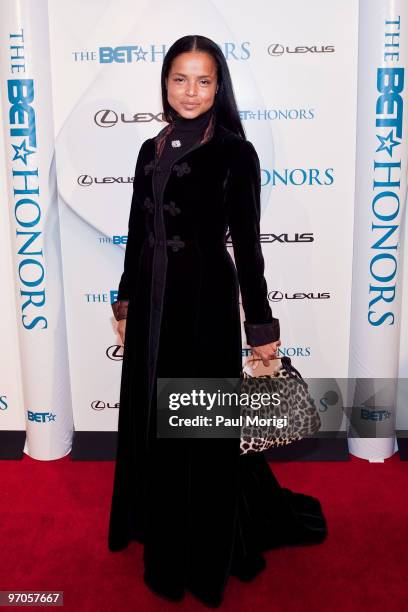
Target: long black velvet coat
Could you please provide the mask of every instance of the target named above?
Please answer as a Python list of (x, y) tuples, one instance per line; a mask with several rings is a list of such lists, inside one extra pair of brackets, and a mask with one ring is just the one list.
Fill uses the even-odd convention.
[[(273, 318), (268, 301), (260, 240), (260, 170), (258, 157), (253, 145), (211, 121), (201, 141), (175, 161), (161, 193), (153, 193), (152, 174), (161, 171), (160, 155), (165, 139), (172, 130), (171, 124), (141, 146), (135, 170), (124, 270), (118, 287), (118, 299), (112, 306), (116, 319), (127, 317), (120, 395), (117, 456), (109, 535), (110, 550), (121, 550), (132, 538), (144, 543), (145, 581), (162, 592), (181, 594), (186, 586), (207, 602), (219, 601), (229, 573), (248, 578), (256, 574), (265, 564), (261, 552), (276, 541), (276, 525), (271, 529), (272, 516), (262, 516), (254, 507), (261, 502), (269, 505), (269, 513), (283, 510), (272, 496), (278, 494), (279, 487), (263, 456), (239, 456), (239, 439), (156, 439), (156, 377), (239, 377), (242, 365), (242, 354), (239, 307), (239, 286), (245, 315), (245, 328), (248, 344), (255, 346), (278, 340), (280, 333), (278, 320)], [(236, 268), (226, 248), (226, 236), (228, 227), (232, 238)], [(281, 530), (287, 516), (279, 516)]]

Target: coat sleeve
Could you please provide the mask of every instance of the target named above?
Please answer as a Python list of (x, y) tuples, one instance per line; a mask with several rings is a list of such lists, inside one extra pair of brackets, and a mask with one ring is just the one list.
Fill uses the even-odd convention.
[(136, 175), (142, 164), (143, 155), (142, 150), (148, 141), (145, 141), (140, 148), (136, 164), (133, 182), (133, 188), (128, 225), (128, 234), (125, 252), (123, 271), (119, 282), (117, 298), (111, 305), (116, 320), (126, 319), (130, 296), (132, 293), (132, 286), (141, 247), (145, 238), (145, 224), (144, 213), (141, 207), (137, 204), (136, 189)]
[(238, 142), (238, 146), (234, 147), (229, 174), (226, 187), (226, 198), (228, 221), (233, 247), (243, 307), (245, 315), (244, 327), (248, 345), (257, 346), (278, 340), (280, 336), (279, 320), (273, 317), (269, 303), (267, 285), (264, 275), (264, 262), (260, 240), (260, 202), (261, 184), (260, 165), (258, 156), (254, 147), (250, 141), (243, 140)]

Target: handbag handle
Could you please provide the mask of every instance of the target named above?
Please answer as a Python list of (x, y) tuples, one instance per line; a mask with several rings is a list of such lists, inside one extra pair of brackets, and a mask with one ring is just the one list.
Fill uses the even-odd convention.
[[(244, 366), (241, 369), (241, 377), (246, 378), (257, 378), (266, 377), (268, 378), (272, 375), (268, 374), (264, 374), (259, 376), (252, 376), (246, 372), (245, 373)], [(247, 360), (244, 365), (250, 364), (254, 362), (260, 362), (264, 361), (260, 358), (253, 358)], [(279, 357), (276, 358), (272, 360), (274, 361), (278, 359), (282, 361), (283, 358)]]
[[(281, 356), (283, 357), (277, 357), (277, 359), (280, 359), (283, 366), (287, 371), (291, 371), (295, 372), (300, 379), (300, 380), (306, 384), (304, 380), (299, 371), (295, 368), (291, 362), (291, 361), (290, 357), (286, 356)], [(241, 375), (245, 378), (253, 378), (245, 372), (243, 368), (241, 370)], [(250, 359), (249, 362), (260, 361), (263, 359), (259, 358), (253, 358), (255, 359)]]

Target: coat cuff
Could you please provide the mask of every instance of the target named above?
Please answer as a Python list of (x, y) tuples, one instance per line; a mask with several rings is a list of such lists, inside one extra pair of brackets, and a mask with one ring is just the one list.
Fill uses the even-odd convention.
[(129, 300), (115, 300), (111, 305), (115, 319), (118, 321), (127, 318), (127, 315)]
[(272, 318), (272, 322), (260, 324), (250, 324), (244, 321), (244, 327), (248, 345), (253, 346), (258, 346), (277, 341), (280, 337), (280, 330), (279, 319), (275, 318)]

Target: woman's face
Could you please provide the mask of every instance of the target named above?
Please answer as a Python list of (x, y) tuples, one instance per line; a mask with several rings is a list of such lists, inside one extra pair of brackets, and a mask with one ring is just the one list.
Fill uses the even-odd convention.
[(207, 52), (187, 52), (179, 54), (173, 61), (166, 81), (167, 91), (167, 98), (170, 105), (184, 118), (194, 118), (200, 115), (206, 111), (213, 105), (217, 84), (217, 74), (215, 61)]

